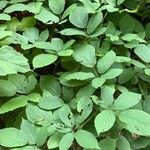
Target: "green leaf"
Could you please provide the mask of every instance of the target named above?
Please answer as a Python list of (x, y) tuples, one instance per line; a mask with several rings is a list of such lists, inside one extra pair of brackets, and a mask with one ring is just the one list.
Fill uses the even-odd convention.
[(28, 40), (29, 42), (34, 43), (38, 40), (39, 32), (40, 31), (36, 28), (32, 27), (33, 28), (30, 28), (24, 32), (23, 31), (23, 36), (25, 36)]
[(32, 16), (28, 16), (30, 17), (26, 17), (21, 20), (22, 30), (25, 31), (25, 30), (30, 28), (34, 26), (36, 23), (36, 19)]
[(42, 31), (38, 38), (38, 41), (46, 41), (48, 39), (49, 35), (49, 30), (47, 29), (43, 31)]
[(88, 13), (86, 9), (86, 8), (83, 7), (83, 6), (80, 6), (76, 7), (72, 13), (71, 13), (69, 17), (69, 21), (74, 25), (79, 28), (85, 28), (87, 26), (88, 18)]
[[(62, 137), (59, 133), (56, 133), (51, 136), (50, 137), (47, 143), (48, 149), (53, 149), (59, 147), (59, 144)], [(63, 144), (64, 144), (64, 143), (63, 142)]]
[(67, 126), (71, 128), (74, 124), (74, 118), (72, 113), (71, 110), (68, 105), (64, 105), (61, 109), (60, 107), (59, 113), (59, 117), (62, 122)]
[(96, 116), (95, 121), (94, 120), (96, 130), (99, 135), (100, 133), (108, 131), (114, 124), (115, 122), (115, 116), (114, 112), (113, 112), (110, 110), (107, 110), (103, 111)]
[(0, 136), (1, 134), (0, 138), (0, 142), (1, 146), (10, 147), (14, 147), (23, 146), (27, 144), (27, 138), (24, 132), (15, 128), (4, 128), (6, 129), (1, 129), (0, 132)]
[(121, 84), (123, 84), (127, 82), (132, 78), (134, 74), (134, 70), (131, 68), (126, 68), (128, 69), (124, 69), (120, 76), (119, 75), (118, 82)]
[[(35, 48), (44, 49), (50, 49), (51, 47), (51, 43), (50, 42), (38, 41), (34, 43), (33, 46), (37, 47)], [(38, 39), (39, 41), (39, 36)]]
[(143, 44), (139, 44), (134, 50), (135, 54), (141, 59), (145, 62), (148, 63), (150, 63), (150, 48)]
[(72, 133), (68, 133), (64, 135), (60, 141), (59, 145), (59, 149), (62, 150), (68, 150), (72, 144), (74, 139), (74, 134)]
[(64, 80), (68, 81), (69, 80), (85, 80), (90, 79), (95, 77), (95, 75), (93, 73), (89, 72), (78, 72), (70, 73), (68, 72), (66, 76), (65, 75)]
[(141, 110), (126, 110), (128, 111), (124, 111), (120, 113), (119, 118), (121, 122), (125, 123), (125, 124), (124, 128), (128, 130), (132, 133), (145, 136), (149, 136), (150, 134), (150, 125), (149, 127), (150, 121), (150, 115), (145, 112)]
[(106, 73), (101, 76), (101, 78), (107, 79), (111, 79), (115, 78), (121, 74), (123, 70), (124, 69), (113, 68), (115, 69), (109, 69)]
[(145, 28), (146, 36), (147, 39), (150, 39), (150, 32), (149, 27), (150, 29), (150, 23), (148, 23)]
[(48, 0), (50, 9), (56, 14), (61, 14), (63, 12), (65, 4), (65, 0), (56, 0), (58, 1), (52, 0)]
[(58, 38), (53, 38), (51, 41), (51, 45), (49, 49), (51, 49), (57, 52), (61, 51), (62, 49), (63, 51), (63, 47), (64, 45), (63, 40), (62, 40)]
[(35, 56), (33, 60), (33, 67), (35, 68), (39, 68), (49, 65), (53, 63), (57, 60), (57, 56), (52, 54), (41, 54), (36, 56)]
[(38, 147), (34, 146), (25, 146), (21, 148), (14, 148), (10, 150), (40, 150)]
[[(96, 63), (95, 49), (92, 45), (86, 44), (82, 44), (78, 45), (75, 49), (74, 54), (73, 52), (73, 57), (76, 61), (81, 63), (83, 65), (87, 67), (92, 68)], [(86, 52), (86, 56), (85, 54)]]
[(0, 3), (0, 10), (4, 8), (9, 2), (5, 0), (1, 0)]
[(114, 62), (116, 58), (116, 56), (115, 52), (111, 51), (110, 51), (103, 56), (103, 57), (98, 60), (97, 67), (99, 73), (105, 73), (111, 66)]
[(0, 16), (0, 20), (5, 20), (6, 21), (11, 20), (11, 17), (8, 15), (4, 13), (1, 13)]
[(150, 114), (150, 96), (146, 97), (146, 98), (143, 103), (143, 110), (146, 112)]
[(58, 80), (58, 79), (53, 76), (42, 76), (40, 80), (40, 88), (44, 91), (45, 90), (49, 91), (52, 95), (56, 96), (60, 96), (61, 94), (61, 86)]
[(22, 120), (20, 130), (24, 132), (25, 133), (28, 140), (28, 144), (34, 144), (32, 145), (36, 144), (36, 130), (35, 126), (28, 121), (23, 119)]
[(23, 94), (27, 94), (31, 92), (35, 87), (37, 83), (37, 82), (36, 78), (32, 75), (31, 75), (27, 77), (24, 75), (19, 74), (15, 74), (13, 75), (9, 75), (8, 78), (9, 82), (11, 82), (16, 88), (17, 93)]
[(89, 132), (85, 130), (79, 129), (81, 130), (78, 130), (75, 134), (75, 138), (77, 142), (81, 147), (86, 148), (88, 148), (91, 149), (89, 148), (94, 149), (100, 149), (98, 144), (97, 140), (94, 135)]
[(99, 142), (99, 144), (102, 150), (116, 150), (116, 139), (107, 138)]
[(58, 55), (61, 56), (71, 56), (73, 54), (73, 50), (68, 50), (70, 49), (66, 50), (63, 50), (58, 52)]
[(63, 100), (60, 98), (56, 96), (51, 96), (53, 95), (49, 96), (45, 96), (41, 98), (39, 103), (39, 107), (45, 109), (46, 110), (50, 110), (58, 108), (63, 106), (64, 104)]
[(36, 137), (36, 142), (38, 147), (42, 146), (45, 142), (46, 143), (48, 135), (47, 127), (41, 127), (37, 128), (36, 134), (37, 132)]
[(41, 11), (40, 12), (40, 13), (35, 15), (35, 18), (41, 21), (46, 24), (51, 24), (59, 22), (59, 18), (55, 15), (49, 10), (46, 8), (42, 7)]
[(115, 146), (119, 149), (117, 150), (131, 150), (131, 147), (129, 142), (124, 136), (120, 135), (117, 141), (117, 146)]
[(131, 92), (124, 92), (120, 95), (119, 96), (115, 101), (113, 105), (113, 109), (118, 110), (122, 110), (127, 109), (134, 106), (135, 105), (140, 102), (141, 98), (141, 94), (139, 94)]
[(92, 81), (92, 86), (96, 88), (98, 88), (102, 86), (106, 80), (102, 78), (94, 78)]
[[(86, 92), (87, 95), (85, 95), (79, 98), (77, 96), (77, 99), (79, 99), (77, 105), (77, 110), (80, 114), (77, 119), (77, 121), (79, 124), (84, 122), (87, 118), (92, 112), (93, 108), (93, 104), (90, 98)], [(87, 87), (89, 86), (85, 87), (85, 90)], [(90, 94), (90, 89), (89, 92)]]
[(107, 27), (102, 27), (99, 25), (94, 32), (90, 35), (88, 36), (92, 38), (102, 35), (103, 34), (104, 34), (107, 29)]
[(114, 101), (114, 99), (113, 95), (115, 91), (115, 89), (113, 85), (103, 85), (101, 88), (101, 95), (102, 101), (101, 106), (104, 106), (108, 107), (112, 105)]
[(85, 35), (84, 31), (76, 29), (77, 28), (67, 28), (59, 32), (63, 35), (70, 36), (77, 35), (81, 35), (85, 36)]
[(7, 112), (15, 110), (15, 109), (23, 107), (27, 105), (27, 96), (20, 96), (16, 97), (4, 103), (0, 108), (0, 114), (3, 114)]
[(125, 0), (118, 0), (117, 3), (117, 5), (122, 5), (120, 4), (124, 3)]
[(144, 40), (137, 35), (135, 34), (127, 33), (129, 34), (125, 34), (125, 35), (121, 37), (122, 40), (130, 42), (131, 41), (136, 40), (140, 42), (145, 42), (145, 40)]
[[(131, 15), (125, 14), (127, 15), (122, 16), (121, 20), (120, 18), (119, 26), (122, 32), (125, 33), (133, 33), (131, 32), (136, 31), (140, 32), (141, 31), (142, 33), (143, 27), (142, 26), (137, 20), (130, 16)], [(126, 24), (126, 20), (128, 20), (128, 24)], [(130, 26), (127, 25), (130, 24)]]
[(20, 53), (14, 50), (12, 47), (8, 46), (4, 46), (0, 48), (0, 75), (3, 76), (9, 74), (16, 74), (18, 72), (24, 73), (30, 71), (30, 66), (29, 68), (28, 60)]
[(12, 5), (8, 7), (3, 11), (6, 13), (10, 13), (18, 11), (28, 11), (35, 14), (39, 13), (42, 5), (42, 2), (33, 2), (29, 3), (26, 5), (22, 3), (17, 3)]
[(89, 20), (87, 26), (87, 33), (89, 34), (93, 33), (93, 32), (98, 26), (102, 21), (103, 17), (103, 15), (101, 11), (99, 11), (93, 15), (92, 16)]
[(28, 9), (27, 5), (20, 3), (16, 4), (14, 4), (8, 7), (3, 11), (6, 13), (11, 13), (17, 11), (24, 11), (28, 10)]
[(77, 6), (76, 2), (75, 4), (70, 5), (64, 12), (62, 16), (62, 19), (65, 19), (68, 15), (69, 17), (70, 13), (74, 12), (73, 11)]
[(4, 96), (8, 97), (12, 96), (16, 93), (16, 89), (15, 85), (10, 82), (11, 81), (4, 80), (0, 80), (0, 86), (1, 84), (0, 89), (0, 97), (6, 97)]
[(52, 112), (50, 111), (46, 111), (39, 108), (39, 107), (32, 104), (28, 104), (26, 108), (26, 115), (28, 120), (33, 123), (39, 125), (46, 126), (51, 125), (52, 121)]

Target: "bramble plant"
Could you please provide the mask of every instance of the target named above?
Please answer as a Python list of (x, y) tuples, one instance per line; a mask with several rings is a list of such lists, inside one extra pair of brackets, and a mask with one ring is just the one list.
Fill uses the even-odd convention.
[(150, 0), (1, 0), (0, 3), (0, 150), (58, 150), (150, 150), (150, 44)]

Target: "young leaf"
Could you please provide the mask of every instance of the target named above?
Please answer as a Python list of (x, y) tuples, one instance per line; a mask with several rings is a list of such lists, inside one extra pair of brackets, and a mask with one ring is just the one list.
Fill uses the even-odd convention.
[(16, 147), (23, 146), (27, 144), (27, 138), (24, 132), (15, 128), (5, 128), (0, 130), (0, 136), (1, 134), (0, 138), (0, 142), (1, 146), (8, 147)]
[(118, 110), (122, 110), (132, 107), (138, 103), (139, 101), (140, 103), (141, 98), (141, 94), (139, 94), (131, 92), (123, 92), (115, 101), (113, 105), (113, 109)]
[(74, 139), (74, 134), (72, 133), (68, 133), (64, 135), (60, 141), (59, 145), (59, 149), (62, 150), (68, 150), (72, 144)]
[(52, 54), (41, 54), (36, 56), (35, 56), (33, 60), (33, 67), (35, 68), (39, 68), (49, 65), (53, 63), (57, 60), (57, 56)]
[(94, 120), (96, 130), (99, 135), (100, 133), (108, 131), (114, 124), (115, 122), (115, 116), (114, 112), (113, 112), (110, 110), (107, 110), (103, 111), (96, 116), (95, 121)]
[(84, 148), (95, 149), (100, 149), (98, 144), (97, 140), (94, 135), (89, 132), (85, 130), (79, 129), (81, 130), (78, 130), (75, 134), (75, 138), (77, 142), (80, 146)]

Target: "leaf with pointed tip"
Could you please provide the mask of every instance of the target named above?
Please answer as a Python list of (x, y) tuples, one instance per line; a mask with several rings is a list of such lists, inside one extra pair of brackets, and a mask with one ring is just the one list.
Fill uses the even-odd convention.
[(95, 122), (95, 127), (98, 134), (100, 134), (100, 133), (108, 131), (113, 126), (115, 122), (115, 115), (113, 111), (109, 110), (105, 110), (103, 111), (97, 115), (94, 122)]

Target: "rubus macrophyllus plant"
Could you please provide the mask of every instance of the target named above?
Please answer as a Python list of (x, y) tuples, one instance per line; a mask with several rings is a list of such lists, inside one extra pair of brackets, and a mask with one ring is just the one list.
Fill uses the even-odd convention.
[(50, 149), (59, 150), (150, 150), (150, 44), (150, 0), (1, 0), (0, 3), (0, 150), (46, 150)]

